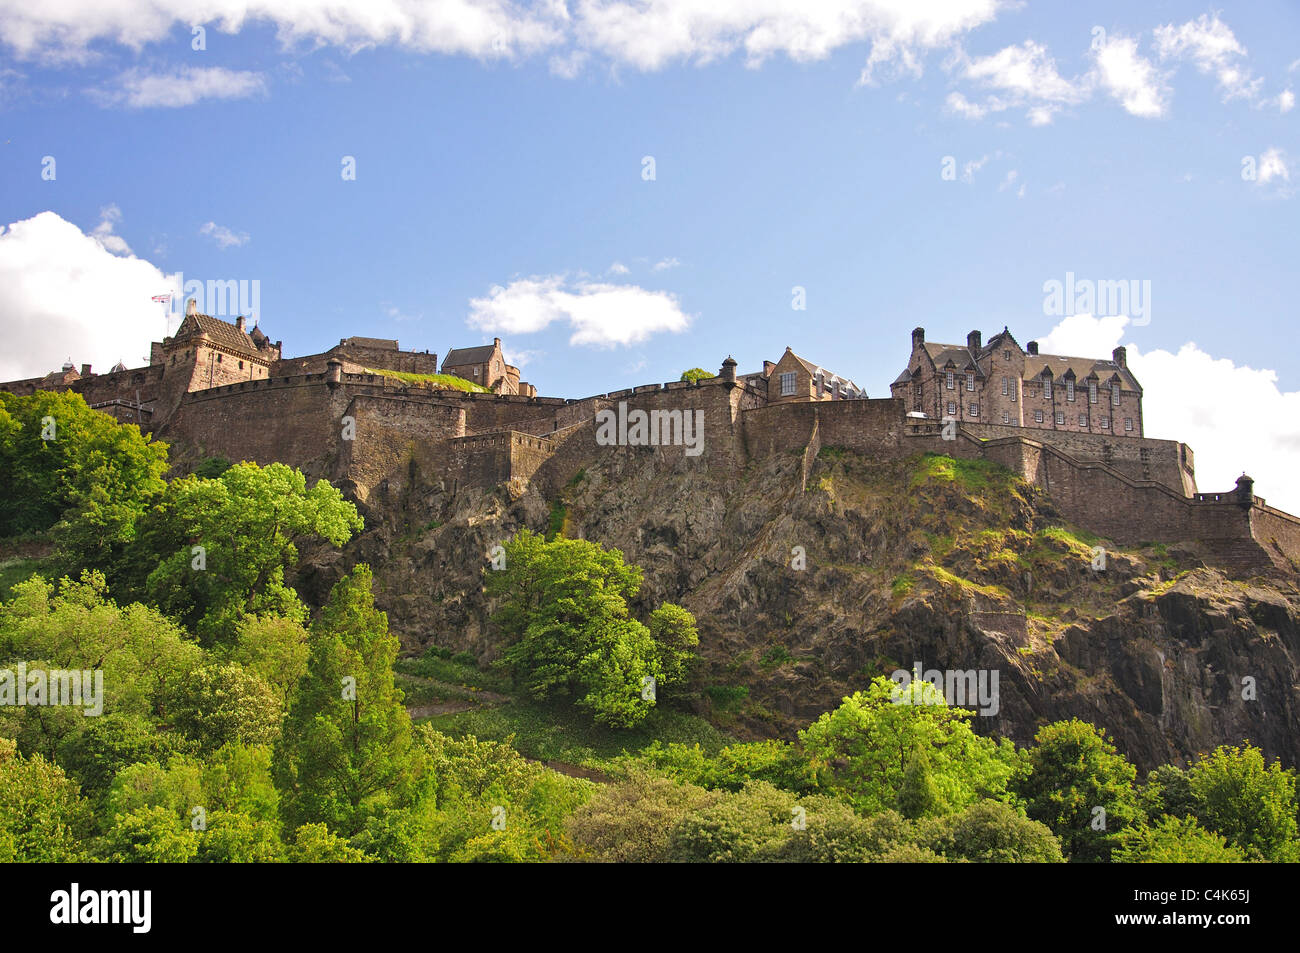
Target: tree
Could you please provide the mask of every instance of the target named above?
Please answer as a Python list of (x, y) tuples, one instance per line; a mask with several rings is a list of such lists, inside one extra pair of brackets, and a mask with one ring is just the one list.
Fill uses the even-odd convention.
[(525, 529), (505, 544), (506, 570), (488, 572), (487, 591), (499, 602), (492, 618), (505, 635), (504, 665), (509, 668), (517, 685), (536, 700), (567, 699), (592, 710), (596, 720), (618, 727), (629, 727), (644, 719), (657, 700), (659, 687), (681, 679), (689, 664), (692, 646), (698, 642), (693, 617), (680, 607), (664, 604), (651, 619), (664, 641), (656, 641), (654, 631), (631, 617), (627, 604), (641, 589), (641, 569), (625, 564), (621, 553), (587, 541), (558, 538), (549, 542)]
[(920, 824), (919, 837), (921, 844), (948, 858), (981, 863), (1062, 863), (1063, 859), (1060, 844), (1047, 826), (1029, 819), (1008, 804), (991, 800), (984, 800), (971, 805), (962, 812), (928, 820)]
[(198, 834), (163, 807), (152, 807), (117, 816), (98, 845), (98, 851), (103, 860), (110, 863), (131, 863), (142, 862), (165, 863), (184, 863), (194, 859), (200, 845)]
[(413, 744), (410, 720), (394, 682), (392, 666), (398, 650), (397, 640), (389, 633), (386, 614), (374, 608), (369, 567), (361, 563), (334, 586), (328, 602), (311, 629), (308, 669), (273, 752), (272, 773), (281, 796), (281, 817), (290, 828), (309, 822), (323, 822), (334, 832), (349, 836), (363, 828), (367, 815), (412, 802), (415, 783), (422, 773), (421, 754)]
[(271, 863), (281, 861), (284, 849), (275, 823), (235, 812), (215, 811), (207, 815), (205, 829), (201, 832), (195, 859), (200, 862), (215, 863)]
[(1117, 863), (1232, 863), (1245, 862), (1246, 856), (1239, 848), (1229, 845), (1223, 837), (1204, 829), (1191, 817), (1181, 818), (1166, 816), (1153, 826), (1143, 823), (1120, 832), (1110, 861)]
[(84, 719), (85, 724), (61, 742), (58, 752), (58, 763), (82, 788), (87, 795), (96, 798), (106, 793), (116, 774), (128, 765), (164, 761), (171, 753), (168, 743), (159, 736), (147, 722), (137, 716), (122, 714), (107, 714), (100, 717)]
[(1014, 790), (1024, 799), (1028, 816), (1047, 825), (1059, 839), (1067, 856), (1073, 861), (1103, 861), (1109, 858), (1115, 834), (1142, 818), (1132, 785), (1137, 771), (1115, 748), (1100, 729), (1078, 720), (1054, 722), (1039, 730), (1025, 764), (1013, 783)]
[(907, 762), (897, 799), (897, 806), (900, 813), (908, 819), (915, 819), (939, 813), (942, 797), (934, 780), (927, 753), (923, 750)]
[(308, 633), (302, 625), (289, 619), (271, 616), (247, 617), (237, 625), (235, 641), (230, 650), (230, 658), (258, 676), (274, 690), (285, 710), (289, 707), (302, 676), (306, 673), (308, 656)]
[(308, 489), (302, 472), (283, 465), (242, 463), (227, 469), (218, 479), (185, 478), (171, 482), (162, 508), (184, 542), (178, 550), (157, 554), (162, 560), (147, 577), (146, 588), (152, 602), (179, 618), (208, 644), (232, 640), (241, 621), (252, 615), (276, 615), (300, 622), (306, 619), (305, 607), (284, 581), (284, 572), (298, 560), (295, 540), (318, 536), (339, 547), (364, 525), (354, 505), (344, 500), (338, 490), (322, 479)]
[(1148, 774), (1146, 782), (1139, 792), (1139, 799), (1143, 810), (1151, 819), (1166, 815), (1177, 818), (1196, 815), (1195, 802), (1187, 772), (1172, 764), (1165, 764), (1157, 767)]
[(14, 742), (0, 737), (0, 863), (68, 862), (84, 860), (84, 846), (91, 832), (91, 806), (80, 797), (77, 785), (64, 774), (63, 770), (38, 754), (28, 759), (18, 754)]
[(1272, 862), (1294, 862), (1300, 859), (1300, 845), (1297, 841), (1297, 804), (1295, 775), (1292, 769), (1283, 769), (1278, 761), (1267, 765), (1260, 748), (1221, 746), (1210, 754), (1201, 756), (1188, 770), (1188, 779), (1198, 818), (1204, 826), (1225, 836), (1230, 843), (1246, 850), (1254, 850)]
[(0, 391), (0, 473), (5, 473), (6, 491), (0, 499), (0, 537), (53, 530), (59, 550), (59, 561), (66, 571), (87, 568), (109, 569), (133, 538), (136, 519), (165, 492), (162, 475), (167, 468), (167, 446), (141, 434), (137, 425), (121, 424), (108, 415), (92, 410), (78, 393), (40, 391), (24, 398)]
[(715, 378), (714, 374), (701, 368), (696, 367), (682, 372), (680, 379), (682, 381), (689, 381), (694, 382), (699, 380)]
[(254, 745), (271, 743), (278, 734), (283, 713), (280, 700), (269, 686), (257, 675), (232, 662), (206, 664), (196, 669), (184, 680), (173, 686), (168, 695), (167, 708), (173, 725), (203, 751), (212, 751), (228, 743)]
[(958, 810), (983, 797), (1005, 798), (1008, 781), (1016, 766), (1016, 754), (1009, 742), (1001, 745), (975, 734), (968, 723), (973, 713), (948, 706), (927, 682), (912, 683), (900, 696), (894, 682), (880, 676), (864, 691), (845, 698), (837, 709), (822, 716), (799, 735), (823, 788), (849, 801), (860, 814), (872, 814), (897, 806), (910, 760), (925, 754), (936, 796), (932, 809), (939, 812)]
[(576, 810), (565, 824), (580, 857), (601, 862), (661, 862), (667, 860), (672, 833), (677, 824), (693, 811), (718, 800), (721, 796), (698, 786), (636, 770), (625, 781), (600, 787), (586, 804)]
[(294, 833), (294, 841), (285, 849), (285, 860), (294, 863), (360, 863), (371, 862), (373, 858), (350, 846), (347, 841), (333, 834), (325, 825), (317, 823), (303, 824)]

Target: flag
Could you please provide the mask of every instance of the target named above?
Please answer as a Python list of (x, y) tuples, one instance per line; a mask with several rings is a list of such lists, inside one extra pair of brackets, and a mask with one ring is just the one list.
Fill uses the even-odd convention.
[(165, 302), (169, 300), (172, 294), (168, 293), (163, 295), (157, 295), (153, 296), (151, 300), (155, 302)]

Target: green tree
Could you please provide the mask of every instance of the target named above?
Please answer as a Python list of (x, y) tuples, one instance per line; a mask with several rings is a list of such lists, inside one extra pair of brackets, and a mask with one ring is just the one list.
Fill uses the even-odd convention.
[(682, 372), (680, 379), (682, 381), (689, 381), (694, 382), (700, 380), (715, 378), (714, 374), (701, 368), (696, 367)]
[(27, 758), (17, 753), (15, 742), (0, 737), (0, 863), (71, 862), (85, 859), (85, 847), (91, 832), (91, 806), (80, 797), (76, 783), (68, 778), (60, 768), (39, 755)]
[(199, 847), (199, 835), (163, 807), (152, 807), (115, 817), (110, 827), (97, 846), (102, 859), (111, 863), (184, 863), (194, 859)]
[(917, 755), (909, 760), (905, 769), (897, 800), (897, 808), (902, 815), (909, 819), (915, 819), (939, 813), (942, 797), (934, 780), (928, 756), (922, 749)]
[(101, 717), (84, 719), (84, 724), (61, 742), (58, 752), (58, 762), (68, 774), (80, 784), (84, 792), (94, 800), (106, 793), (118, 772), (129, 765), (165, 761), (172, 752), (168, 743), (155, 732), (152, 726), (139, 717), (125, 714), (107, 714)]
[(240, 622), (250, 615), (274, 615), (302, 622), (307, 613), (294, 590), (284, 583), (284, 571), (296, 563), (298, 552), (294, 541), (317, 536), (341, 547), (363, 525), (354, 505), (344, 500), (338, 490), (322, 479), (309, 489), (302, 472), (277, 463), (264, 467), (242, 462), (212, 480), (189, 477), (171, 482), (163, 506), (185, 542), (177, 551), (158, 554), (162, 560), (149, 575), (145, 586), (152, 602), (177, 617), (207, 643), (232, 640)]
[(282, 820), (291, 828), (307, 822), (322, 822), (336, 832), (350, 837), (364, 826), (366, 815), (401, 806), (413, 800), (415, 783), (422, 773), (421, 752), (414, 746), (409, 716), (402, 704), (402, 693), (394, 686), (393, 665), (399, 647), (396, 638), (389, 634), (386, 615), (374, 608), (369, 567), (361, 563), (333, 587), (329, 600), (311, 629), (308, 670), (275, 746), (271, 770), (281, 797)]
[(285, 860), (295, 863), (363, 863), (373, 861), (365, 853), (350, 846), (346, 840), (335, 835), (324, 824), (313, 823), (301, 825), (294, 833), (294, 841), (286, 847)]
[(921, 844), (950, 859), (982, 863), (1060, 863), (1064, 860), (1059, 842), (1046, 825), (1029, 819), (1005, 802), (984, 800), (968, 806), (963, 812), (923, 821), (917, 835)]
[(230, 658), (258, 676), (274, 689), (284, 709), (288, 709), (302, 677), (306, 672), (308, 656), (308, 633), (302, 625), (289, 619), (270, 616), (247, 617), (237, 625), (236, 639), (230, 650)]
[(273, 863), (283, 859), (284, 847), (280, 840), (277, 823), (238, 813), (215, 810), (206, 816), (206, 828), (201, 832), (195, 859), (200, 862), (215, 863)]
[(859, 813), (871, 814), (897, 806), (909, 762), (924, 753), (929, 763), (931, 780), (938, 798), (932, 809), (941, 812), (958, 810), (983, 797), (1005, 798), (1008, 782), (1017, 764), (1017, 754), (1009, 742), (1001, 745), (975, 734), (970, 727), (971, 711), (949, 707), (928, 683), (916, 682), (901, 691), (893, 681), (879, 676), (863, 691), (846, 698), (838, 708), (824, 715), (799, 735), (824, 789), (849, 801)]
[(1151, 819), (1166, 815), (1177, 818), (1196, 815), (1196, 800), (1193, 794), (1187, 772), (1174, 765), (1160, 765), (1149, 773), (1145, 783), (1139, 791), (1139, 799), (1143, 810)]
[(1109, 858), (1116, 834), (1139, 820), (1142, 815), (1133, 786), (1137, 771), (1116, 749), (1100, 729), (1078, 720), (1053, 722), (1039, 730), (1022, 769), (1015, 778), (1014, 789), (1024, 800), (1028, 816), (1047, 825), (1059, 839), (1066, 855), (1073, 861), (1103, 861)]
[(635, 770), (625, 781), (601, 786), (586, 804), (578, 808), (566, 822), (566, 828), (580, 857), (598, 862), (661, 862), (667, 860), (673, 829), (691, 812), (720, 799), (720, 795), (698, 786)]
[(672, 603), (664, 603), (650, 613), (648, 621), (649, 634), (654, 644), (662, 682), (667, 685), (685, 681), (696, 655), (699, 639), (695, 616), (680, 606)]
[(134, 537), (136, 519), (165, 492), (162, 475), (167, 468), (167, 446), (141, 434), (138, 426), (120, 424), (110, 416), (91, 409), (79, 394), (42, 391), (22, 398), (0, 391), (0, 471), (6, 477), (6, 491), (0, 499), (0, 537), (53, 530), (63, 571), (111, 567)]
[(1253, 849), (1270, 861), (1293, 862), (1300, 860), (1300, 845), (1297, 841), (1297, 804), (1295, 775), (1293, 769), (1284, 769), (1278, 761), (1267, 765), (1260, 748), (1221, 746), (1211, 753), (1202, 756), (1188, 768), (1187, 775), (1198, 818), (1204, 826), (1226, 837), (1230, 843), (1247, 850)]
[(273, 690), (257, 675), (232, 662), (220, 663), (212, 662), (195, 669), (187, 678), (171, 687), (167, 700), (167, 710), (173, 726), (204, 751), (212, 751), (228, 743), (251, 745), (267, 744), (273, 741), (278, 733), (283, 713), (280, 701)]
[(1191, 817), (1181, 818), (1166, 816), (1153, 826), (1144, 823), (1127, 828), (1118, 835), (1110, 861), (1117, 863), (1232, 863), (1245, 862), (1246, 856), (1239, 848), (1229, 845), (1223, 837), (1203, 828)]

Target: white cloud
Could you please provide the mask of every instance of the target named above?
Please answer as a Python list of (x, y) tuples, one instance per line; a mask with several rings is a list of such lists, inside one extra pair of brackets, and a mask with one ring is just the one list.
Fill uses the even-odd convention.
[(129, 256), (133, 253), (127, 242), (120, 236), (113, 233), (117, 223), (121, 221), (121, 211), (114, 203), (101, 208), (101, 222), (92, 230), (91, 235), (105, 250), (113, 254)]
[(1287, 89), (1278, 95), (1273, 101), (1280, 113), (1287, 113), (1295, 106), (1295, 95), (1291, 89)]
[(1154, 66), (1152, 62), (1138, 54), (1136, 38), (1116, 36), (1094, 51), (1095, 67), (1093, 75), (1096, 82), (1114, 98), (1131, 114), (1143, 118), (1158, 118), (1165, 115), (1172, 92), (1168, 85), (1168, 77)]
[(498, 59), (551, 52), (551, 70), (562, 76), (576, 75), (590, 55), (650, 72), (680, 60), (704, 64), (740, 51), (752, 67), (779, 53), (801, 63), (825, 58), (837, 49), (852, 44), (870, 44), (861, 82), (870, 82), (879, 67), (921, 73), (920, 59), (928, 51), (950, 47), (960, 36), (994, 19), (1009, 0), (946, 0), (940, 3), (917, 3), (910, 0), (711, 0), (579, 0), (570, 6), (562, 0), (541, 0), (531, 5), (510, 0), (458, 0), (432, 3), (419, 0), (390, 0), (381, 4), (350, 4), (332, 0), (211, 0), (197, 5), (193, 0), (64, 0), (58, 3), (0, 0), (0, 39), (21, 58), (90, 59), (92, 43), (116, 43), (139, 51), (145, 44), (166, 42), (175, 27), (204, 22), (231, 34), (252, 23), (273, 25), (283, 45), (334, 46), (350, 51), (389, 44), (417, 51)]
[(620, 262), (616, 261), (608, 268), (607, 273), (621, 275), (625, 275), (629, 273), (630, 269)]
[(76, 364), (91, 363), (102, 371), (120, 360), (137, 367), (148, 352), (150, 340), (160, 339), (164, 330), (158, 308), (149, 298), (170, 288), (170, 281), (149, 261), (113, 253), (111, 227), (121, 214), (109, 205), (100, 224), (89, 234), (49, 210), (0, 230), (0, 314), (5, 315), (6, 347), (0, 351), (0, 381), (38, 376), (58, 369), (69, 356)]
[(680, 265), (680, 261), (674, 257), (663, 259), (655, 263), (652, 267), (652, 271), (658, 272), (671, 269)]
[(237, 233), (225, 226), (219, 225), (212, 221), (209, 221), (200, 227), (199, 234), (211, 237), (220, 248), (238, 247), (247, 243), (251, 237), (246, 233)]
[[(1183, 343), (1176, 352), (1158, 349), (1143, 353), (1130, 341), (1126, 345), (1128, 363), (1144, 389), (1143, 414), (1147, 437), (1180, 440), (1194, 450), (1198, 488), (1210, 492), (1230, 489), (1243, 469), (1255, 479), (1257, 492), (1271, 505), (1300, 514), (1300, 487), (1292, 477), (1300, 468), (1300, 391), (1281, 391), (1276, 371), (1240, 366), (1225, 358), (1216, 358), (1192, 342)], [(1104, 356), (1120, 343), (1129, 320), (1123, 316), (1098, 318), (1076, 314), (1065, 319), (1039, 342), (1042, 352)]]
[(1258, 162), (1256, 174), (1256, 183), (1260, 186), (1266, 185), (1273, 180), (1290, 181), (1290, 172), (1284, 151), (1274, 146), (1262, 153)]
[(1201, 73), (1215, 75), (1225, 100), (1240, 98), (1255, 99), (1263, 81), (1254, 77), (1243, 62), (1247, 52), (1229, 27), (1219, 19), (1217, 13), (1212, 17), (1207, 14), (1176, 27), (1171, 24), (1157, 27), (1154, 32), (1154, 46), (1161, 59), (1190, 60)]
[(968, 119), (979, 119), (988, 113), (988, 108), (967, 100), (965, 96), (959, 92), (953, 91), (947, 96), (946, 105), (949, 111)]
[(266, 81), (262, 74), (249, 71), (234, 71), (219, 67), (185, 67), (166, 73), (148, 73), (138, 69), (129, 70), (118, 76), (113, 87), (91, 91), (92, 96), (104, 105), (124, 105), (131, 108), (175, 108), (189, 106), (203, 100), (218, 100), (241, 99), (266, 93)]
[(1012, 169), (1006, 173), (999, 187), (998, 191), (1004, 191), (1014, 187), (1018, 176), (1018, 170)]
[(1085, 101), (1091, 93), (1086, 82), (1069, 80), (1060, 75), (1053, 58), (1046, 48), (1028, 39), (1022, 45), (1006, 47), (992, 55), (971, 59), (959, 56), (956, 62), (961, 64), (960, 74), (962, 78), (991, 91), (982, 104), (972, 104), (959, 93), (950, 94), (946, 102), (950, 110), (970, 118), (981, 118), (986, 112), (998, 112), (1010, 108), (1025, 108), (1032, 125), (1047, 125), (1063, 107)]
[(494, 286), (487, 297), (471, 299), (468, 323), (471, 327), (508, 334), (535, 333), (556, 322), (567, 322), (573, 329), (569, 344), (601, 347), (628, 346), (665, 331), (676, 333), (687, 329), (690, 319), (681, 309), (675, 296), (665, 292), (647, 290), (636, 286), (618, 285), (580, 280), (569, 282), (563, 274), (514, 280), (507, 286)]

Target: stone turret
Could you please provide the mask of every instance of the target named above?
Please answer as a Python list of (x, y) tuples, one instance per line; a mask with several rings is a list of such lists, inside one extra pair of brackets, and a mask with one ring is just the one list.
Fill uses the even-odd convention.
[(326, 381), (331, 388), (337, 387), (341, 382), (342, 367), (343, 367), (342, 361), (337, 358), (332, 358), (327, 362)]
[(730, 355), (722, 362), (720, 373), (720, 378), (725, 382), (730, 383), (734, 383), (736, 379), (736, 371), (737, 363)]
[(1253, 505), (1254, 499), (1253, 486), (1254, 480), (1244, 473), (1236, 480), (1236, 495), (1237, 503), (1244, 508), (1249, 508)]

